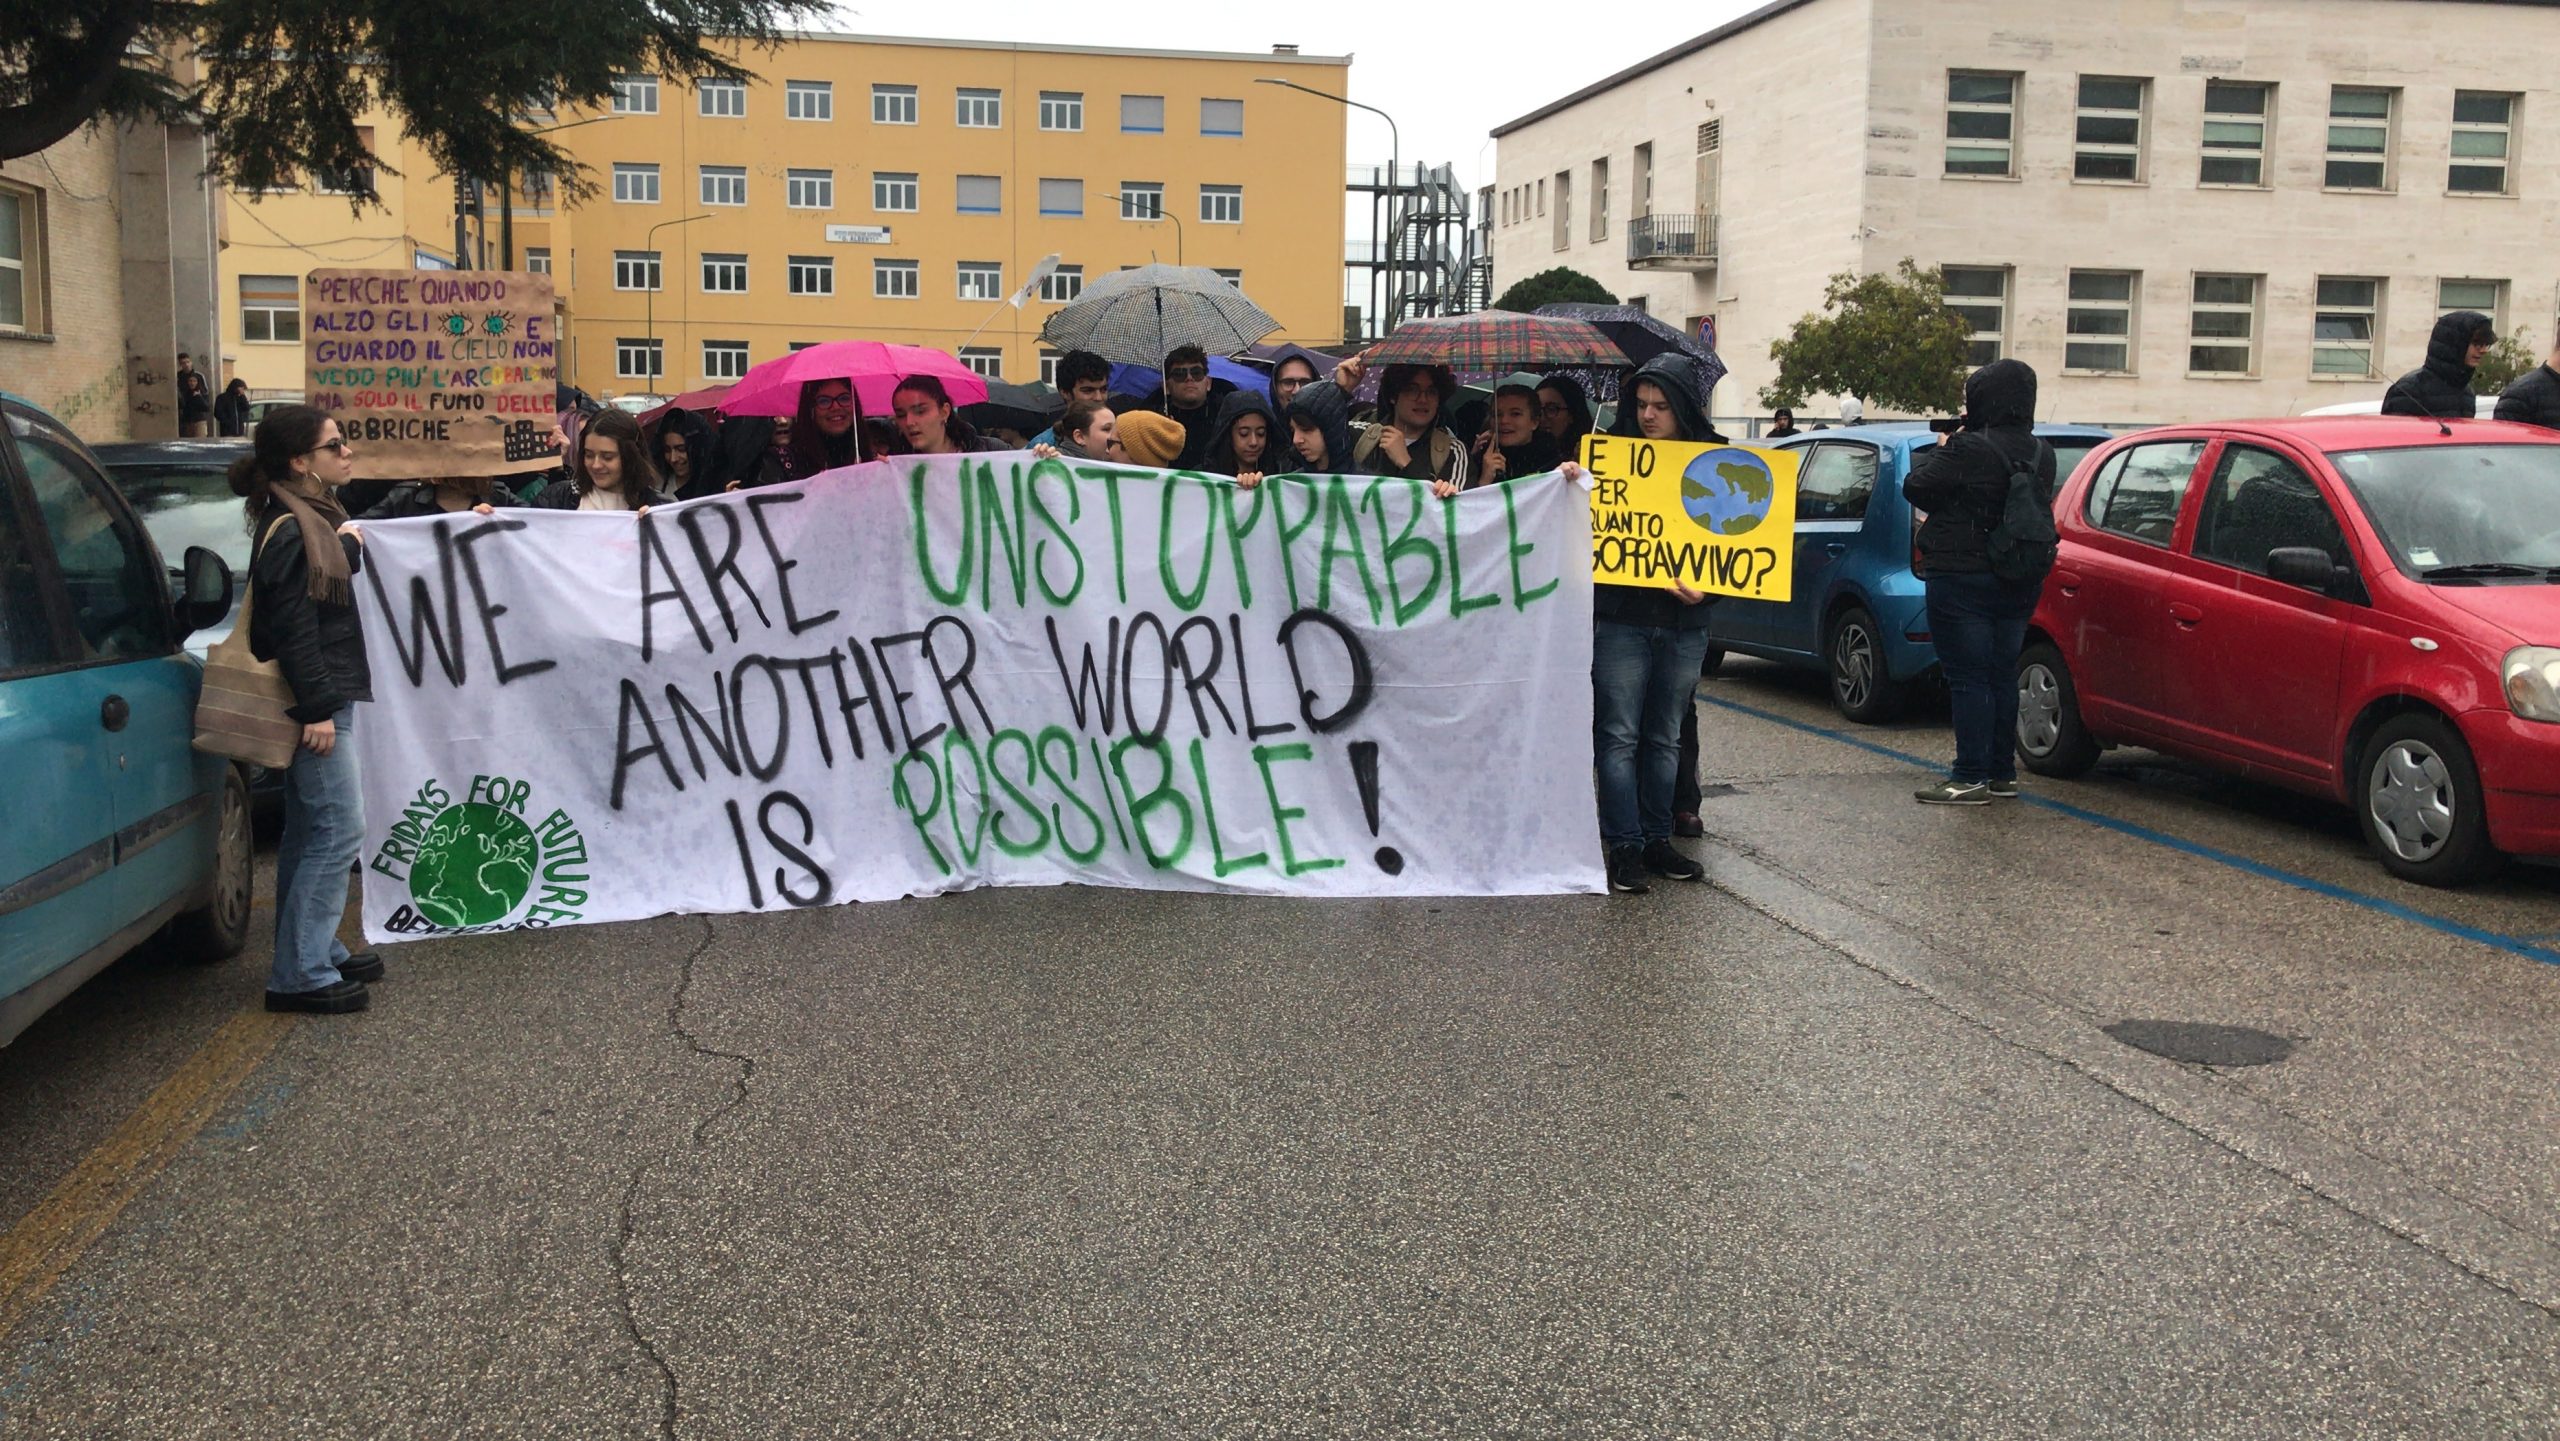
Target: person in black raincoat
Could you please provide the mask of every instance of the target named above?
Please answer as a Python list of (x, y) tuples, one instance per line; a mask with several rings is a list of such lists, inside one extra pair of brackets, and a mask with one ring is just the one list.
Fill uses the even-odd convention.
[(2397, 379), (2385, 393), (2382, 414), (2468, 419), (2476, 416), (2476, 398), (2471, 388), (2471, 378), (2487, 349), (2495, 343), (2494, 324), (2488, 317), (2474, 311), (2456, 311), (2439, 318), (2432, 333), (2425, 363)]
[(660, 416), (650, 449), (661, 476), (661, 488), (677, 499), (691, 499), (723, 492), (727, 480), (721, 472), (720, 440), (712, 425), (700, 412), (679, 408)]
[(1224, 399), (1212, 428), (1211, 440), (1201, 469), (1243, 481), (1249, 475), (1257, 482), (1263, 474), (1283, 473), (1295, 467), (1285, 462), (1286, 443), (1279, 436), (1280, 425), (1269, 402), (1258, 392), (1240, 387)]
[(1112, 405), (1116, 413), (1142, 409), (1170, 417), (1183, 425), (1186, 437), (1184, 447), (1169, 469), (1198, 470), (1206, 455), (1218, 409), (1224, 397), (1237, 389), (1233, 381), (1210, 376), (1206, 352), (1200, 346), (1184, 345), (1169, 352), (1164, 360), (1162, 385), (1144, 397), (1113, 396)]
[(1555, 440), (1568, 458), (1578, 456), (1582, 439), (1593, 430), (1593, 412), (1584, 388), (1571, 376), (1556, 372), (1543, 378), (1537, 388), (1539, 422), (1542, 430)]
[(1320, 356), (1315, 352), (1294, 344), (1282, 344), (1271, 355), (1270, 399), (1275, 414), (1285, 414), (1288, 404), (1302, 386), (1324, 378), (1329, 357)]
[(2495, 408), (2495, 419), (2535, 425), (2560, 430), (2560, 344), (2556, 346), (2544, 363), (2514, 380), (2502, 392)]
[(1350, 471), (1353, 441), (1349, 417), (1349, 398), (1341, 386), (1327, 380), (1301, 386), (1288, 408), (1289, 441), (1296, 463), (1291, 469), (1311, 474), (1336, 474)]
[(1903, 486), (1910, 506), (1928, 513), (1916, 539), (1931, 635), (1951, 696), (1957, 755), (1949, 779), (1914, 794), (1923, 804), (1978, 805), (2016, 796), (2017, 663), (2044, 579), (2007, 580), (1993, 571), (1989, 542), (2005, 508), (2012, 471), (2031, 466), (2049, 508), (2057, 480), (2053, 448), (2032, 433), (2038, 377), (2024, 362), (2004, 358), (1978, 369), (1967, 380), (1960, 430), (1920, 455)]

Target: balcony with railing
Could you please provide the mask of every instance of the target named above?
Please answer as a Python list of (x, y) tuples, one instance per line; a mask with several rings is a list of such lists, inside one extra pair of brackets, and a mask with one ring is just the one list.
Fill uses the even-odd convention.
[(1628, 225), (1627, 262), (1630, 268), (1705, 271), (1718, 264), (1717, 215), (1686, 213), (1656, 214), (1637, 217)]

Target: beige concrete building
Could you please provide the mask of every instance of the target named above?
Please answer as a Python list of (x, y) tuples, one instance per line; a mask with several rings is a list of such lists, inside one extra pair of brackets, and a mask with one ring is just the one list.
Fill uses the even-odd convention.
[(1495, 289), (1550, 266), (1573, 266), (1674, 324), (1711, 322), (1731, 375), (1714, 397), (1719, 416), (1764, 414), (1756, 394), (1775, 374), (1767, 346), (1820, 303), (1829, 274), (1889, 270), (1905, 256), (1946, 271), (1953, 300), (1975, 325), (1975, 361), (2015, 355), (2040, 371), (2046, 418), (2127, 424), (2280, 413), (2378, 397), (2389, 378), (2421, 362), (2430, 326), (2448, 308), (2481, 308), (2543, 350), (2553, 342), (2560, 225), (2560, 99), (2547, 58), (2560, 51), (2560, 7), (2464, 0), (1779, 0), (1496, 129)]

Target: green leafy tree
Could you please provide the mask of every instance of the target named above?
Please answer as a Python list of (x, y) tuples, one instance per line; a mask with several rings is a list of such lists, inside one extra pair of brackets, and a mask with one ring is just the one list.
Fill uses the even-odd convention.
[(1829, 280), (1822, 312), (1805, 314), (1786, 337), (1771, 342), (1770, 356), (1778, 365), (1777, 379), (1759, 393), (1762, 405), (1793, 408), (1815, 393), (1856, 396), (1870, 406), (1912, 412), (1953, 412), (1961, 406), (1970, 326), (1945, 303), (1942, 277), (1905, 257), (1894, 274), (1838, 273)]
[(86, 125), (145, 119), (202, 124), (211, 143), (213, 174), (240, 190), (296, 183), (308, 172), (381, 166), (361, 143), (356, 121), (371, 103), (383, 106), (446, 174), (481, 180), (549, 173), (574, 196), (592, 195), (595, 186), (535, 118), (560, 105), (603, 105), (618, 73), (649, 73), (680, 80), (750, 77), (730, 55), (732, 45), (774, 46), (782, 28), (827, 8), (816, 0), (326, 0), (0, 0), (0, 159), (35, 153)]
[(2519, 329), (2500, 338), (2485, 353), (2479, 366), (2475, 368), (2471, 382), (2472, 391), (2478, 395), (2497, 395), (2516, 379), (2540, 363), (2539, 357), (2527, 341), (2528, 329)]
[(1550, 303), (1614, 304), (1617, 300), (1593, 278), (1569, 267), (1555, 267), (1517, 281), (1494, 302), (1494, 309), (1526, 313)]

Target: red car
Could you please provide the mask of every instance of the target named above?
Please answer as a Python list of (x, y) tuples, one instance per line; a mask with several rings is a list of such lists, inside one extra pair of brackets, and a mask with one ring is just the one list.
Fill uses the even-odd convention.
[(2039, 775), (2077, 776), (2114, 744), (2143, 746), (2350, 804), (2383, 866), (2409, 881), (2448, 886), (2482, 878), (2506, 855), (2560, 857), (2560, 432), (2497, 422), (2361, 416), (2166, 427), (2118, 438), (2082, 463), (2056, 499), (2060, 549), (2020, 659), (2018, 737), (2022, 760)]

